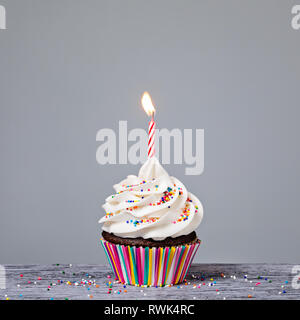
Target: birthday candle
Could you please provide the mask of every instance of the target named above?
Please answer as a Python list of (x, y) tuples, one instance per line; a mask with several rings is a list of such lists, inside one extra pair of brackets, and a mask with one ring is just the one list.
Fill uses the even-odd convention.
[(148, 92), (144, 92), (144, 93), (141, 100), (142, 101), (142, 105), (144, 109), (148, 116), (151, 116), (151, 119), (149, 123), (148, 136), (148, 158), (154, 157), (155, 153), (155, 133), (156, 125), (154, 119), (155, 108), (154, 107), (150, 96)]

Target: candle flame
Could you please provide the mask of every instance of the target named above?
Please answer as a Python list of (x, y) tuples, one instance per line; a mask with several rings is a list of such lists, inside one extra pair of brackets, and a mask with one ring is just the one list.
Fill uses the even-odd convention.
[(153, 116), (154, 112), (155, 114), (155, 109), (152, 102), (151, 98), (148, 92), (144, 92), (142, 97), (141, 100), (142, 105), (144, 109), (148, 116)]

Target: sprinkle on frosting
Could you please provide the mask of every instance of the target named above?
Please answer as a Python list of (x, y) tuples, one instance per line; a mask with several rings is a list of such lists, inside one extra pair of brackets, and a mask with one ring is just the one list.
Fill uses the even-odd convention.
[(172, 222), (175, 224), (176, 224), (176, 223), (188, 220), (190, 213), (190, 208), (189, 210), (188, 206), (186, 206), (179, 218), (176, 220)]
[(155, 222), (159, 220), (159, 217), (153, 217), (148, 219), (134, 220), (127, 220), (126, 222), (127, 224), (132, 223), (134, 226), (135, 227), (143, 223), (151, 223)]

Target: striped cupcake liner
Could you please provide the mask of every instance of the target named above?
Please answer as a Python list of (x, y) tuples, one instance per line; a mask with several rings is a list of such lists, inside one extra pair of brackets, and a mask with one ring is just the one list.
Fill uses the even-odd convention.
[(200, 245), (201, 241), (199, 240), (193, 244), (174, 247), (162, 247), (156, 248), (128, 246), (113, 244), (101, 238), (101, 243), (103, 247), (111, 268), (120, 283), (141, 286), (157, 286), (174, 285), (183, 282), (195, 255)]

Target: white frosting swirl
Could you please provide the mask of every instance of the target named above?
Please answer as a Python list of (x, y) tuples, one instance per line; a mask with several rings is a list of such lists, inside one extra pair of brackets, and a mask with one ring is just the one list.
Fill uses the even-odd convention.
[(129, 238), (134, 238), (141, 237), (145, 239), (162, 240), (168, 237), (177, 237), (188, 234), (195, 230), (201, 222), (203, 215), (203, 208), (201, 203), (193, 194), (189, 193), (181, 182), (174, 177), (170, 177), (160, 164), (156, 157), (151, 157), (141, 168), (138, 176), (130, 175), (114, 187), (116, 194), (108, 197), (103, 207), (107, 214), (98, 221), (103, 224), (103, 230), (120, 237)]

